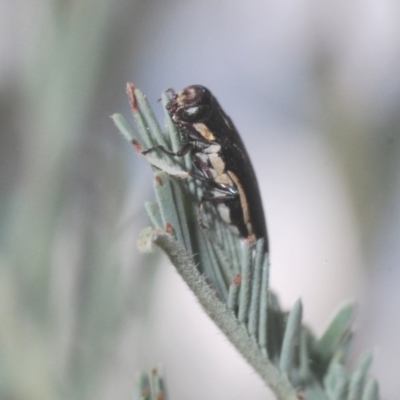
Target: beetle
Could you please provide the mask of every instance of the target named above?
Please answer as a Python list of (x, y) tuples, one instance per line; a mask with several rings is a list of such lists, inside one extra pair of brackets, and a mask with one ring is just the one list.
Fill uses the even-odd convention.
[(202, 213), (204, 202), (209, 202), (215, 205), (221, 217), (229, 226), (234, 233), (250, 241), (263, 238), (264, 242), (264, 251), (268, 252), (268, 239), (264, 214), (260, 193), (255, 173), (248, 154), (237, 130), (231, 120), (225, 113), (212, 93), (202, 85), (192, 85), (186, 87), (179, 92), (173, 94), (166, 106), (167, 112), (180, 131), (181, 137), (181, 146), (175, 153), (160, 145), (146, 150), (143, 154), (158, 149), (170, 155), (181, 157), (190, 152), (191, 158), (194, 168), (193, 177), (203, 182), (205, 190), (201, 199), (200, 209)]

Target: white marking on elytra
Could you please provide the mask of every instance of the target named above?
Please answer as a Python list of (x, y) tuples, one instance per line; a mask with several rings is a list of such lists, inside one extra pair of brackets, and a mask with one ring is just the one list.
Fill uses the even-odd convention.
[(213, 144), (204, 149), (202, 152), (197, 154), (200, 159), (209, 166), (209, 170), (215, 182), (231, 186), (233, 185), (233, 183), (229, 176), (225, 172), (225, 164), (223, 160), (220, 156), (219, 153), (221, 149), (221, 146), (217, 144)]
[(212, 141), (215, 140), (215, 136), (213, 134), (209, 129), (204, 123), (194, 123), (193, 126), (196, 130), (202, 137), (208, 141)]
[(217, 175), (215, 178), (215, 181), (218, 183), (230, 186), (233, 186), (233, 183), (228, 174), (224, 173), (224, 174)]
[(244, 190), (236, 174), (231, 171), (227, 171), (227, 172), (229, 176), (235, 184), (237, 188), (239, 195), (241, 207), (242, 209), (244, 222), (250, 235), (254, 234), (253, 233), (253, 229), (252, 225), (250, 221), (250, 217), (248, 203)]
[(210, 162), (217, 175), (221, 175), (224, 174), (225, 168), (225, 164), (223, 160), (218, 154), (212, 153), (209, 157)]
[(221, 146), (218, 144), (212, 144), (203, 150), (203, 153), (208, 154), (218, 154), (221, 149)]

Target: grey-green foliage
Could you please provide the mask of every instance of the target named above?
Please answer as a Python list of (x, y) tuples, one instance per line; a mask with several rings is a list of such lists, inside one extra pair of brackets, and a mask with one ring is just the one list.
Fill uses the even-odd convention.
[[(81, 0), (75, 1), (40, 0), (23, 2), (10, 2), (1, 11), (10, 39), (10, 46), (0, 46), (2, 64), (0, 76), (0, 317), (0, 400), (86, 400), (127, 399), (131, 378), (130, 370), (141, 362), (143, 337), (140, 332), (145, 329), (156, 257), (137, 256), (131, 246), (137, 227), (141, 225), (140, 216), (135, 215), (135, 208), (143, 191), (136, 190), (140, 181), (127, 172), (124, 155), (109, 150), (121, 144), (118, 136), (113, 139), (103, 126), (108, 117), (108, 107), (112, 100), (112, 89), (121, 76), (120, 66), (132, 61), (132, 52), (118, 39), (132, 37), (128, 28), (144, 17), (141, 12), (129, 12), (134, 2), (117, 2), (106, 0)], [(136, 266), (144, 257), (148, 268), (139, 270)], [(130, 356), (129, 362), (125, 362), (121, 345)], [(129, 200), (128, 187), (136, 194)], [(129, 203), (129, 216), (124, 214)]]
[[(212, 221), (212, 229), (203, 229), (198, 222), (197, 206), (201, 193), (201, 185), (187, 174), (191, 167), (189, 157), (182, 158), (172, 157), (156, 150), (145, 157), (154, 168), (154, 187), (157, 202), (146, 204), (146, 209), (153, 226), (143, 231), (139, 240), (139, 248), (143, 251), (151, 251), (154, 243), (165, 252), (208, 314), (258, 373), (279, 399), (352, 400), (366, 400), (379, 399), (378, 384), (366, 375), (372, 360), (370, 353), (362, 357), (351, 372), (345, 366), (352, 335), (350, 328), (353, 311), (353, 305), (346, 305), (337, 314), (320, 339), (316, 338), (309, 329), (302, 324), (302, 305), (299, 299), (288, 314), (281, 310), (277, 296), (268, 289), (269, 256), (263, 253), (261, 240), (254, 244), (246, 243), (230, 232), (212, 208), (207, 208), (206, 213)], [(140, 151), (161, 144), (175, 151), (179, 148), (180, 134), (166, 113), (166, 130), (162, 132), (143, 94), (131, 84), (127, 86), (136, 127), (131, 126), (121, 115), (115, 114), (112, 118), (123, 135)], [(167, 92), (162, 94), (162, 100), (164, 107), (168, 99)], [(142, 383), (150, 379), (141, 377)]]
[(145, 373), (140, 373), (137, 379), (136, 390), (136, 399), (141, 400), (163, 400), (166, 398), (164, 385), (163, 380), (161, 375), (157, 369), (153, 369), (149, 374)]

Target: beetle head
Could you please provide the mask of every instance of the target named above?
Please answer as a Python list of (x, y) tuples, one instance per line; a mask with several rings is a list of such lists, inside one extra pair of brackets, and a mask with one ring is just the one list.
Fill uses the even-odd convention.
[(210, 114), (212, 97), (211, 92), (206, 88), (200, 85), (192, 85), (186, 87), (172, 97), (166, 106), (168, 112), (174, 122), (179, 125), (185, 125), (205, 121)]

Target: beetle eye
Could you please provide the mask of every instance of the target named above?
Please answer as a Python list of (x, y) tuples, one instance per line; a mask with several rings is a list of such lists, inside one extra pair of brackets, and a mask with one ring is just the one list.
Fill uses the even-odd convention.
[(193, 122), (198, 121), (205, 118), (208, 114), (209, 108), (208, 106), (195, 106), (187, 108), (182, 108), (180, 111), (179, 115), (180, 119), (181, 119), (187, 122)]

